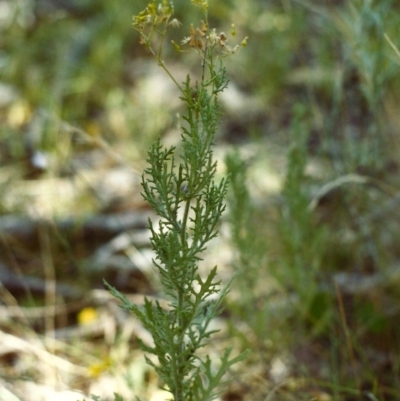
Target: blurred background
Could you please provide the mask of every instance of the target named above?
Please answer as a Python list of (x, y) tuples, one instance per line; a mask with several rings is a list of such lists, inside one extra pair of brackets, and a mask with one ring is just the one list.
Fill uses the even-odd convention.
[[(393, 0), (247, 0), (209, 1), (209, 25), (226, 33), (231, 46), (248, 36), (248, 46), (224, 60), (231, 83), (220, 99), (224, 111), (214, 147), (221, 177), (230, 173), (231, 187), (219, 237), (208, 247), (201, 270), (217, 265), (223, 282), (237, 274), (222, 317), (215, 323), (221, 333), (206, 352), (215, 357), (226, 344), (254, 350), (248, 360), (236, 368), (235, 379), (221, 396), (221, 400), (283, 400), (350, 401), (400, 400), (400, 166), (399, 149), (400, 46), (399, 3)], [(175, 86), (139, 41), (138, 34), (132, 28), (132, 17), (148, 4), (140, 0), (0, 0), (0, 399), (6, 401), (77, 400), (94, 393), (108, 401), (116, 391), (131, 401), (138, 395), (152, 401), (166, 398), (138, 348), (136, 338), (149, 341), (148, 333), (104, 291), (103, 278), (140, 304), (143, 296), (160, 297), (160, 287), (151, 265), (152, 254), (146, 223), (154, 215), (142, 198), (140, 184), (148, 147), (160, 136), (165, 146), (179, 145), (182, 108)], [(178, 43), (189, 34), (190, 24), (200, 25), (201, 15), (189, 0), (175, 0), (175, 16), (183, 25), (170, 31), (164, 50), (164, 61), (179, 82), (189, 74), (198, 75), (200, 59), (193, 54), (175, 52), (168, 39)], [(236, 36), (230, 35), (234, 23)]]

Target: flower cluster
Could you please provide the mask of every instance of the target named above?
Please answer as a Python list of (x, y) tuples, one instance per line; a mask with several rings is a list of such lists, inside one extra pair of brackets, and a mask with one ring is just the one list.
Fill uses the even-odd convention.
[(164, 35), (166, 32), (167, 25), (179, 26), (179, 22), (175, 19), (170, 21), (174, 11), (173, 4), (165, 0), (157, 4), (156, 0), (153, 0), (144, 10), (133, 16), (133, 22), (132, 26), (140, 32), (140, 44), (150, 47), (150, 40), (154, 31), (154, 28), (158, 28), (160, 25), (164, 25)]
[(172, 3), (169, 3), (165, 0), (157, 5), (156, 0), (152, 0), (154, 1), (148, 5), (145, 10), (141, 11), (137, 16), (133, 16), (133, 27), (139, 31), (143, 31), (146, 26), (154, 26), (158, 25), (162, 23), (168, 22), (174, 11)]
[(228, 40), (226, 34), (223, 32), (217, 33), (215, 28), (210, 30), (205, 22), (201, 21), (200, 27), (194, 28), (193, 24), (191, 25), (190, 30), (189, 36), (185, 37), (181, 42), (181, 45), (189, 44), (193, 48), (201, 50), (207, 47), (213, 50), (216, 49), (220, 50), (223, 55), (228, 55), (236, 53), (240, 48), (247, 45), (247, 37), (242, 41), (240, 45), (236, 45), (232, 47), (227, 44)]
[(181, 42), (182, 45), (189, 43), (190, 46), (195, 48), (202, 49), (204, 45), (203, 42), (204, 38), (205, 38), (208, 31), (208, 28), (204, 21), (201, 21), (201, 25), (200, 28), (194, 28), (193, 24), (191, 24), (190, 31), (190, 36), (184, 38)]
[[(152, 51), (150, 41), (155, 31), (162, 36), (162, 43), (165, 36), (168, 27), (178, 28), (181, 24), (176, 18), (171, 20), (174, 11), (173, 4), (165, 0), (157, 4), (156, 0), (153, 0), (146, 8), (137, 15), (133, 17), (133, 27), (140, 32), (140, 44), (145, 45)], [(242, 47), (247, 46), (247, 37), (242, 41), (240, 45), (231, 46), (227, 44), (228, 40), (224, 32), (217, 33), (216, 29), (210, 29), (207, 22), (201, 21), (200, 26), (196, 28), (191, 23), (189, 35), (181, 41), (181, 45), (189, 44), (190, 47), (203, 52), (207, 49), (212, 50), (218, 50), (223, 57), (235, 53)], [(208, 0), (191, 0), (193, 5), (201, 7), (206, 15), (208, 4)], [(172, 40), (175, 50), (182, 52), (181, 46)], [(236, 31), (233, 24), (231, 34), (235, 37)], [(160, 25), (164, 25), (164, 29), (160, 29)], [(158, 52), (161, 55), (161, 46)]]

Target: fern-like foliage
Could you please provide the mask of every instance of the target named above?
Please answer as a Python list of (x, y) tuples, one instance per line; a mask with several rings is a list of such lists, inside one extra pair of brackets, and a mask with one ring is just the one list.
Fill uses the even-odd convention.
[(163, 39), (173, 10), (164, 2), (157, 7), (152, 3), (134, 19), (134, 25), (141, 35), (141, 43), (147, 47), (180, 90), (180, 97), (186, 108), (181, 136), (181, 152), (178, 156), (176, 147), (164, 148), (159, 139), (148, 151), (147, 166), (142, 178), (143, 196), (155, 211), (159, 218), (157, 225), (149, 219), (151, 243), (156, 255), (153, 262), (159, 274), (163, 290), (169, 300), (169, 308), (165, 309), (158, 303), (146, 299), (142, 307), (133, 304), (120, 292), (106, 283), (111, 293), (121, 301), (121, 306), (134, 313), (153, 337), (154, 345), (140, 344), (144, 352), (157, 356), (158, 364), (146, 356), (147, 362), (152, 365), (164, 384), (164, 388), (171, 393), (175, 401), (209, 401), (216, 397), (226, 383), (224, 375), (233, 364), (245, 358), (245, 353), (231, 358), (231, 349), (226, 349), (217, 365), (213, 366), (209, 357), (200, 358), (198, 350), (206, 345), (215, 330), (210, 329), (210, 321), (220, 313), (222, 301), (228, 291), (228, 287), (222, 289), (217, 274), (217, 267), (212, 268), (206, 277), (201, 277), (198, 270), (198, 264), (210, 240), (217, 236), (218, 223), (225, 208), (224, 200), (228, 183), (226, 179), (215, 182), (217, 163), (213, 157), (213, 145), (220, 115), (218, 96), (227, 86), (226, 73), (221, 61), (221, 56), (228, 53), (225, 34), (208, 29), (206, 0), (198, 4), (204, 12), (204, 20), (196, 31), (192, 25), (189, 38), (184, 39), (200, 54), (202, 62), (201, 79), (193, 81), (189, 75), (183, 84), (178, 84), (172, 76), (161, 58), (162, 48), (153, 50), (151, 37), (156, 26)]

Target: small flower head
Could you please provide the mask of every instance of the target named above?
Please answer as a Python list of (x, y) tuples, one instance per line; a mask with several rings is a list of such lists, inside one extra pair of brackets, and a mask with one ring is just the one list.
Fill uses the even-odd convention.
[(181, 42), (181, 45), (184, 45), (190, 42), (191, 38), (190, 36), (188, 37), (184, 37)]
[(201, 8), (205, 11), (208, 9), (208, 0), (191, 0), (192, 4)]
[(175, 18), (169, 22), (169, 26), (172, 26), (174, 28), (178, 28), (183, 24), (180, 21)]
[(140, 31), (144, 29), (146, 25), (150, 25), (153, 19), (152, 15), (148, 7), (145, 10), (141, 11), (138, 15), (134, 15), (133, 18), (133, 27)]
[(224, 47), (226, 44), (227, 38), (224, 32), (221, 32), (219, 35), (218, 40), (218, 44), (222, 47)]

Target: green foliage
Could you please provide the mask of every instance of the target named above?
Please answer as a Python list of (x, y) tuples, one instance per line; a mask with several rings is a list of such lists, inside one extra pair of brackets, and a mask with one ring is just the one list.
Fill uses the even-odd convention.
[[(240, 288), (248, 288), (252, 291), (243, 291), (238, 301), (233, 301), (229, 304), (235, 314), (245, 321), (256, 335), (257, 339), (261, 345), (266, 336), (271, 337), (278, 335), (275, 328), (284, 326), (284, 320), (295, 313), (298, 322), (302, 321), (311, 324), (313, 330), (318, 331), (325, 327), (330, 314), (329, 309), (330, 298), (319, 291), (319, 278), (321, 271), (322, 254), (321, 249), (324, 242), (324, 228), (316, 226), (310, 207), (310, 190), (305, 171), (309, 158), (307, 147), (308, 133), (307, 114), (305, 108), (299, 105), (294, 108), (292, 126), (290, 132), (290, 147), (287, 153), (287, 167), (281, 195), (282, 201), (277, 222), (263, 220), (263, 225), (272, 225), (276, 230), (273, 239), (274, 243), (270, 243), (264, 231), (257, 227), (257, 211), (250, 198), (245, 163), (241, 160), (238, 152), (231, 152), (225, 159), (231, 182), (231, 190), (228, 198), (229, 212), (229, 220), (231, 227), (231, 240), (236, 253), (235, 263), (236, 283)], [(266, 282), (260, 282), (260, 277), (270, 277), (270, 293), (276, 281), (283, 291), (291, 293), (293, 302), (288, 313), (280, 312), (278, 319), (274, 319), (272, 310), (260, 288), (266, 286)], [(278, 249), (279, 257), (271, 261), (267, 259), (271, 249)]]
[(282, 192), (284, 200), (282, 208), (279, 227), (282, 250), (282, 257), (277, 263), (274, 273), (275, 277), (287, 287), (293, 289), (299, 298), (298, 303), (303, 312), (307, 314), (312, 301), (316, 294), (318, 283), (317, 276), (321, 266), (321, 253), (320, 249), (321, 239), (321, 228), (317, 228), (313, 221), (311, 212), (309, 208), (310, 196), (305, 175), (305, 170), (308, 159), (307, 143), (308, 133), (305, 110), (299, 106), (294, 109), (294, 117), (291, 132), (291, 145), (287, 157), (287, 169)]
[(360, 84), (360, 88), (372, 114), (378, 112), (380, 103), (384, 94), (387, 89), (387, 85), (391, 76), (394, 72), (393, 65), (387, 56), (388, 49), (384, 35), (385, 31), (388, 27), (385, 21), (391, 12), (392, 0), (385, 0), (381, 1), (356, 1), (348, 6), (341, 16), (341, 21), (343, 25), (339, 24), (341, 28), (342, 35), (345, 36), (345, 54), (347, 61), (353, 65), (358, 71), (361, 77)]
[(356, 84), (354, 88), (341, 88), (338, 101), (348, 102), (348, 107), (352, 107), (351, 115), (360, 120), (360, 126), (359, 141), (354, 141), (353, 135), (346, 135), (345, 142), (343, 163), (345, 169), (353, 169), (359, 166), (370, 169), (380, 169), (385, 158), (383, 154), (387, 145), (387, 138), (381, 135), (381, 131), (386, 123), (384, 118), (383, 101), (389, 90), (394, 77), (398, 75), (398, 67), (389, 59), (390, 49), (385, 38), (385, 34), (397, 31), (396, 22), (389, 17), (394, 12), (392, 0), (385, 0), (381, 1), (356, 1), (348, 4), (338, 15), (335, 19), (335, 26), (343, 47), (343, 85)]
[(239, 151), (235, 149), (227, 154), (225, 161), (230, 180), (230, 189), (228, 193), (228, 219), (231, 230), (231, 239), (234, 255), (235, 288), (247, 288), (248, 290), (240, 292), (240, 296), (229, 300), (229, 308), (235, 315), (247, 323), (255, 335), (257, 347), (262, 347), (263, 340), (272, 333), (268, 333), (269, 326), (268, 322), (270, 317), (268, 302), (259, 302), (259, 286), (263, 284), (260, 279), (264, 274), (266, 251), (266, 241), (255, 225), (256, 219), (255, 214), (256, 210), (252, 202), (248, 188), (248, 167), (241, 157)]
[[(384, 109), (398, 93), (398, 50), (392, 39), (399, 38), (398, 24), (393, 17), (399, 9), (394, 1), (351, 1), (332, 9), (307, 2), (301, 12), (309, 19), (309, 32), (294, 39), (302, 41), (303, 46), (296, 46), (288, 74), (295, 90), (285, 92), (292, 103), (298, 104), (290, 115), (290, 129), (279, 131), (279, 142), (287, 131), (286, 168), (280, 192), (258, 202), (262, 204), (257, 218), (257, 207), (249, 194), (246, 167), (237, 154), (230, 154), (226, 161), (231, 181), (228, 205), (232, 244), (236, 251), (234, 266), (240, 288), (250, 288), (254, 291), (228, 303), (233, 315), (242, 319), (258, 338), (250, 341), (257, 344), (269, 341), (280, 359), (283, 343), (295, 362), (286, 362), (293, 374), (319, 381), (317, 385), (327, 388), (334, 400), (353, 399), (349, 394), (374, 399), (398, 399), (398, 358), (389, 364), (390, 374), (384, 369), (376, 370), (378, 358), (385, 354), (388, 359), (397, 349), (398, 326), (389, 311), (397, 303), (399, 294), (388, 291), (394, 281), (387, 269), (393, 264), (397, 266), (398, 252), (397, 230), (390, 231), (391, 221), (398, 227), (398, 218), (384, 206), (398, 202), (392, 196), (399, 191), (385, 186), (392, 181), (398, 189), (398, 138), (392, 136), (392, 126)], [(267, 282), (280, 284), (274, 300)], [(298, 6), (293, 4), (286, 15), (293, 16)], [(280, 318), (277, 325), (273, 318), (276, 308)], [(262, 279), (265, 292), (256, 292)], [(264, 148), (273, 141), (267, 137), (262, 144)], [(291, 35), (286, 31), (282, 34), (287, 38)], [(271, 51), (277, 59), (280, 53)], [(390, 167), (395, 159), (396, 169)], [(280, 110), (288, 110), (279, 103)], [(310, 397), (306, 390), (304, 400)], [(372, 389), (368, 393), (363, 388)]]
[[(224, 351), (218, 367), (213, 366), (209, 357), (201, 358), (197, 351), (205, 346), (214, 332), (209, 327), (211, 320), (220, 313), (222, 301), (228, 292), (228, 288), (221, 289), (221, 284), (217, 277), (217, 267), (212, 268), (206, 278), (202, 278), (198, 271), (198, 264), (208, 242), (217, 235), (217, 225), (225, 208), (224, 200), (227, 190), (227, 180), (223, 179), (218, 183), (214, 182), (217, 164), (213, 159), (212, 147), (219, 117), (218, 94), (227, 87), (225, 70), (220, 61), (216, 65), (214, 53), (219, 49), (223, 54), (228, 51), (222, 36), (209, 29), (206, 21), (197, 32), (192, 28), (191, 35), (188, 39), (201, 55), (203, 68), (201, 80), (193, 83), (190, 77), (181, 85), (172, 77), (162, 58), (163, 43), (174, 8), (165, 2), (158, 5), (154, 2), (134, 18), (134, 26), (141, 33), (141, 42), (156, 58), (160, 66), (164, 69), (177, 85), (186, 108), (181, 138), (182, 152), (178, 162), (175, 147), (164, 148), (159, 140), (149, 149), (147, 162), (149, 166), (142, 177), (143, 196), (149, 203), (160, 218), (157, 225), (150, 220), (151, 241), (156, 257), (153, 262), (159, 274), (162, 287), (169, 300), (169, 308), (165, 309), (157, 302), (153, 303), (146, 298), (143, 308), (133, 304), (117, 290), (106, 283), (112, 294), (120, 300), (122, 307), (134, 313), (153, 337), (154, 346), (140, 345), (147, 354), (154, 354), (158, 359), (158, 364), (146, 356), (147, 362), (155, 369), (162, 381), (165, 389), (171, 393), (175, 401), (205, 401), (214, 399), (226, 383), (224, 375), (232, 365), (245, 358), (246, 353), (231, 358), (231, 347)], [(158, 49), (153, 48), (154, 27), (162, 38)], [(208, 20), (206, 2), (197, 1), (204, 13), (204, 21)]]
[[(132, 31), (129, 9), (140, 1), (121, 0), (49, 1), (4, 1), (6, 18), (0, 20), (0, 82), (11, 86), (16, 97), (0, 109), (3, 126), (0, 147), (2, 167), (0, 212), (7, 213), (25, 212), (23, 197), (17, 196), (11, 205), (5, 201), (10, 188), (19, 187), (21, 174), (10, 173), (25, 157), (24, 135), (42, 108), (47, 116), (40, 121), (40, 147), (52, 153), (55, 146), (63, 164), (80, 143), (51, 118), (76, 124), (91, 135), (125, 140), (123, 152), (132, 146), (139, 160), (155, 137), (172, 125), (171, 111), (152, 93), (147, 100), (147, 79), (154, 79), (153, 70), (141, 75), (152, 56), (176, 86), (183, 105), (182, 141), (177, 147), (164, 148), (160, 139), (149, 149), (142, 193), (161, 219), (149, 222), (156, 256), (154, 263), (170, 306), (166, 307), (146, 300), (143, 308), (131, 304), (122, 294), (111, 288), (124, 307), (136, 315), (154, 336), (154, 345), (143, 345), (148, 360), (160, 374), (162, 385), (179, 398), (207, 399), (221, 391), (226, 367), (236, 361), (228, 349), (214, 367), (201, 350), (213, 338), (212, 319), (226, 305), (230, 313), (227, 323), (246, 346), (257, 348), (252, 356), (261, 359), (263, 372), (270, 372), (273, 356), (284, 362), (287, 378), (314, 378), (315, 387), (298, 390), (298, 385), (281, 386), (279, 378), (275, 398), (282, 400), (320, 398), (346, 401), (364, 397), (383, 400), (399, 399), (399, 335), (398, 244), (398, 190), (398, 105), (399, 101), (398, 46), (400, 36), (399, 3), (393, 0), (362, 0), (321, 2), (280, 0), (250, 2), (235, 0), (208, 3), (201, 0), (175, 0), (174, 11), (169, 2), (147, 0), (148, 7), (134, 17), (134, 28), (140, 33), (141, 50)], [(247, 30), (252, 39), (246, 52), (229, 66), (229, 75), (234, 77), (239, 93), (249, 97), (230, 117), (224, 137), (239, 139), (246, 153), (249, 125), (260, 135), (255, 160), (274, 158), (282, 185), (278, 193), (264, 193), (261, 184), (254, 192), (263, 195), (253, 200), (252, 171), (262, 177), (266, 174), (240, 158), (239, 152), (229, 153), (226, 163), (230, 182), (216, 180), (216, 163), (211, 149), (221, 113), (217, 95), (228, 85), (221, 59), (238, 50), (229, 46), (223, 34), (210, 29), (209, 21), (218, 21), (226, 32)], [(235, 283), (223, 290), (214, 267), (205, 278), (199, 274), (198, 266), (209, 241), (216, 235), (222, 212), (230, 223)], [(182, 83), (173, 74), (184, 67), (176, 56), (192, 50), (198, 55), (184, 60), (194, 74)], [(201, 10), (204, 23), (191, 24)], [(319, 396), (317, 388), (323, 387), (330, 393)], [(228, 213), (224, 212), (224, 199), (227, 192)], [(340, 278), (337, 292), (332, 284)]]

